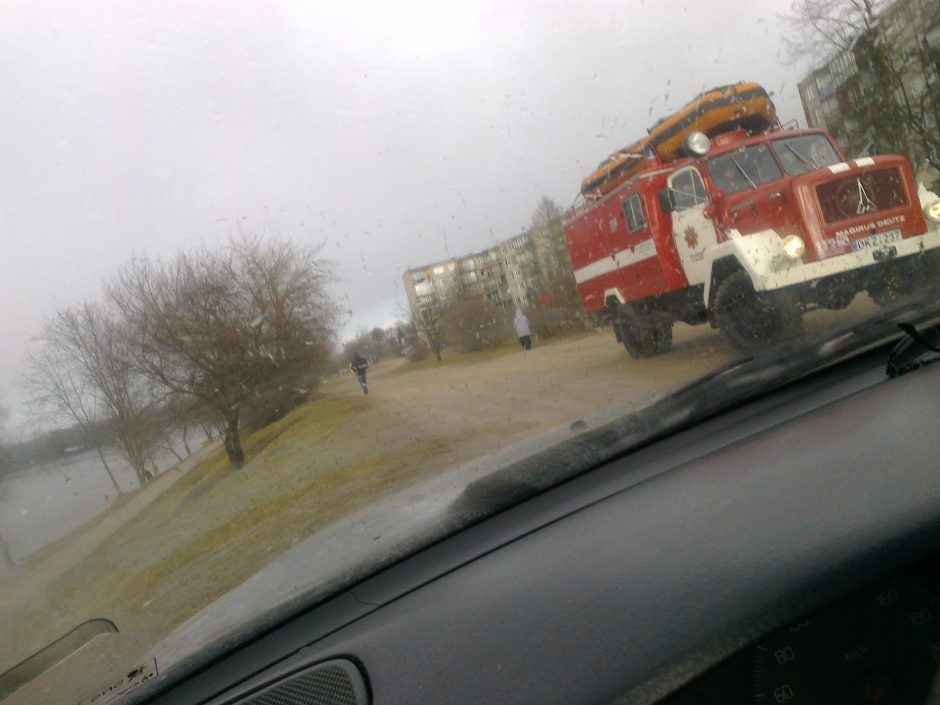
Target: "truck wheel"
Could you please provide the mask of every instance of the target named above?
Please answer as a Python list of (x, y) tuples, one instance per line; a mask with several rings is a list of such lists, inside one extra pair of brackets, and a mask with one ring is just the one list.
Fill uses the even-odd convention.
[(756, 292), (747, 273), (739, 270), (724, 279), (716, 290), (713, 306), (713, 315), (718, 328), (734, 347), (743, 352), (751, 352), (786, 340), (798, 331), (801, 319), (799, 311), (795, 305), (788, 305), (784, 299), (760, 292)]
[(642, 359), (668, 350), (671, 345), (671, 321), (667, 329), (653, 317), (640, 315), (630, 305), (622, 305), (617, 308), (614, 319), (614, 329), (617, 339), (622, 342), (629, 355), (635, 359)]
[(627, 351), (634, 360), (640, 360), (653, 354), (656, 348), (655, 334), (651, 326), (629, 306), (619, 306), (614, 321), (614, 332)]
[(659, 354), (667, 352), (672, 348), (673, 338), (672, 339), (673, 326), (673, 322), (670, 317), (664, 315), (660, 315), (654, 318), (654, 327), (656, 339), (655, 354)]

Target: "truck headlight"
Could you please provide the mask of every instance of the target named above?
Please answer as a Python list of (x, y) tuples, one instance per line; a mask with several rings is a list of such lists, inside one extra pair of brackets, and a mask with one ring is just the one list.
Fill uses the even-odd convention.
[(687, 137), (684, 144), (686, 150), (691, 156), (701, 157), (705, 156), (710, 150), (710, 141), (707, 135), (699, 131), (692, 131)]
[(940, 222), (940, 199), (924, 207), (924, 215), (930, 220), (934, 222)]
[(805, 252), (805, 245), (802, 239), (796, 235), (788, 235), (783, 242), (783, 251), (787, 258), (794, 260), (802, 258)]

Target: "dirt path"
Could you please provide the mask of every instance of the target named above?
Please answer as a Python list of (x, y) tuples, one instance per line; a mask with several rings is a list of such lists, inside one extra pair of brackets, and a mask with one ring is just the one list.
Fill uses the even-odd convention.
[[(505, 353), (463, 364), (460, 357), (448, 358), (440, 366), (429, 360), (416, 369), (400, 360), (381, 364), (369, 371), (369, 397), (389, 402), (404, 421), (427, 429), (453, 432), (481, 426), (517, 429), (523, 437), (610, 409), (629, 411), (741, 356), (720, 335), (707, 326), (689, 326), (678, 322), (674, 327), (674, 347), (666, 354), (642, 360), (633, 360), (615, 340), (609, 327), (560, 341), (549, 340), (526, 352), (513, 347)], [(867, 297), (861, 295), (847, 311), (815, 311), (804, 317), (804, 329), (811, 333), (878, 310)], [(326, 393), (337, 395), (358, 395), (362, 393), (353, 376), (329, 382)]]
[[(389, 403), (400, 417), (411, 420), (430, 431), (455, 432), (481, 426), (515, 429), (506, 442), (586, 417), (611, 406), (633, 408), (657, 394), (689, 381), (735, 358), (733, 350), (709, 329), (676, 324), (674, 350), (665, 355), (638, 361), (631, 359), (607, 329), (558, 342), (549, 341), (526, 352), (515, 349), (505, 354), (464, 365), (461, 361), (411, 371), (399, 361), (380, 364), (369, 372), (370, 398)], [(353, 377), (332, 381), (327, 388), (329, 394), (350, 395), (362, 394)], [(480, 448), (481, 454), (493, 449)]]

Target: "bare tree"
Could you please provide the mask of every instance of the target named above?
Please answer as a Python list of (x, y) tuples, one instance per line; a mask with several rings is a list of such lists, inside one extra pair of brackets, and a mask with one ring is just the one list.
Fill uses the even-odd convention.
[(116, 491), (120, 491), (112, 472), (105, 459), (97, 431), (103, 427), (110, 442), (125, 458), (134, 471), (141, 486), (153, 478), (153, 453), (159, 430), (154, 408), (155, 399), (149, 384), (135, 369), (126, 327), (96, 304), (86, 303), (78, 307), (59, 310), (43, 327), (44, 348), (29, 357), (28, 387), (32, 390), (34, 401), (60, 419), (77, 422), (93, 442)]
[(419, 361), (425, 359), (428, 353), (428, 348), (421, 336), (417, 327), (413, 321), (414, 314), (408, 306), (402, 306), (399, 311), (400, 321), (397, 325), (396, 340), (400, 341), (401, 354), (406, 356), (413, 361)]
[(105, 414), (100, 408), (100, 398), (90, 392), (83, 376), (63, 352), (55, 347), (45, 344), (40, 350), (31, 352), (28, 356), (24, 385), (31, 397), (30, 406), (54, 420), (73, 422), (81, 429), (85, 440), (93, 446), (106, 473), (116, 493), (122, 493), (104, 453), (104, 445), (98, 424)]
[(107, 291), (134, 331), (137, 365), (143, 374), (169, 391), (190, 396), (216, 411), (222, 424), (224, 445), (232, 466), (240, 467), (244, 461), (239, 424), (243, 407), (270, 392), (298, 385), (314, 385), (328, 357), (335, 331), (336, 310), (325, 289), (331, 278), (327, 266), (318, 259), (318, 249), (298, 246), (288, 241), (263, 242), (255, 237), (241, 236), (219, 250), (202, 249), (178, 255), (171, 263), (139, 259), (128, 263)]
[(444, 344), (444, 330), (441, 311), (435, 306), (424, 308), (414, 308), (411, 312), (410, 327), (434, 355), (437, 361), (441, 361)]
[(461, 352), (470, 352), (497, 347), (510, 339), (511, 330), (505, 312), (483, 297), (474, 297), (454, 296), (441, 309), (441, 322), (442, 334), (447, 343), (455, 347)]
[(926, 163), (940, 170), (940, 134), (936, 129), (940, 122), (940, 68), (938, 48), (931, 45), (929, 38), (940, 28), (940, 4), (925, 2), (890, 3), (886, 0), (794, 0), (788, 19), (785, 38), (790, 47), (791, 58), (810, 56), (820, 61), (838, 59), (846, 64), (856, 63), (858, 72), (846, 71), (835, 78), (839, 85), (832, 88), (841, 92), (840, 116), (831, 126), (854, 152), (868, 147), (878, 152), (900, 152), (909, 156), (916, 167)]
[(535, 229), (541, 228), (555, 230), (564, 222), (564, 210), (557, 202), (547, 195), (543, 195), (540, 199), (530, 218), (530, 226)]
[(343, 344), (342, 358), (347, 365), (356, 351), (366, 357), (372, 365), (387, 357), (399, 354), (394, 335), (380, 328), (376, 327), (370, 330), (360, 329), (355, 338)]
[(585, 317), (564, 235), (564, 210), (548, 196), (543, 196), (533, 212), (530, 221), (530, 239), (535, 243), (534, 250), (533, 267), (540, 285), (533, 295), (536, 306), (532, 321), (540, 337), (584, 327)]
[[(193, 451), (190, 445), (189, 433), (195, 428), (210, 425), (215, 419), (215, 415), (196, 399), (187, 395), (172, 392), (167, 395), (162, 411), (165, 419), (163, 445), (179, 458), (179, 454), (174, 449), (172, 436), (178, 434), (186, 455), (191, 455)], [(207, 439), (211, 439), (211, 434), (206, 433)]]
[(471, 281), (458, 266), (453, 282), (439, 302), (435, 310), (436, 320), (442, 343), (451, 346), (464, 353), (493, 348), (508, 340), (510, 331), (505, 312), (485, 297), (482, 291), (471, 285)]

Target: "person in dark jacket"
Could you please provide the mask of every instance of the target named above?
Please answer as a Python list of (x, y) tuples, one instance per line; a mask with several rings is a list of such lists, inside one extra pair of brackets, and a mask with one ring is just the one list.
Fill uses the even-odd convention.
[(355, 374), (365, 394), (368, 394), (368, 386), (366, 380), (366, 374), (368, 366), (368, 361), (357, 352), (354, 353), (351, 362), (350, 367)]

